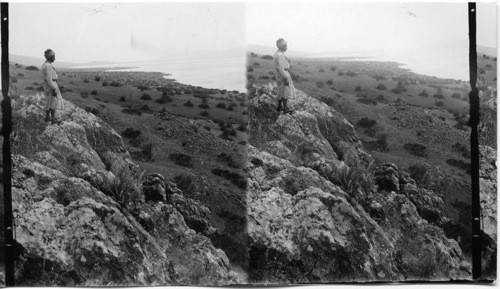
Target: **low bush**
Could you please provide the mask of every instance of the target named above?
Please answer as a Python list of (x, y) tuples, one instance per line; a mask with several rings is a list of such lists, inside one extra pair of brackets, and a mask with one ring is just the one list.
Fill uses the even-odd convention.
[(247, 181), (246, 177), (243, 176), (238, 173), (232, 172), (225, 169), (222, 169), (216, 168), (211, 171), (214, 175), (222, 177), (230, 181), (239, 188), (245, 190), (247, 187)]
[(269, 76), (265, 75), (261, 76), (260, 75), (259, 79), (266, 80), (270, 80), (271, 78)]
[(91, 93), (93, 95), (98, 95), (98, 91), (96, 90), (92, 90)]
[(220, 162), (224, 163), (230, 167), (232, 168), (239, 169), (241, 166), (238, 162), (234, 160), (233, 156), (224, 152), (221, 153), (217, 155), (217, 160)]
[(31, 86), (27, 86), (26, 88), (25, 86), (25, 90), (35, 90), (35, 88)]
[(34, 66), (26, 66), (25, 69), (28, 70), (37, 71), (40, 69), (38, 67)]
[(164, 104), (168, 102), (172, 102), (173, 101), (172, 97), (169, 97), (171, 96), (164, 94), (166, 95), (163, 95), (158, 99), (155, 101), (160, 104)]
[(126, 100), (127, 99), (123, 96), (122, 95), (119, 99), (119, 102), (125, 102)]
[(104, 86), (108, 86), (109, 84), (109, 82), (107, 81), (103, 81), (102, 84)]
[(449, 158), (451, 159), (446, 159), (446, 163), (449, 165), (456, 167), (465, 171), (469, 174), (470, 174), (471, 170), (471, 164), (462, 160)]
[(451, 97), (456, 99), (460, 99), (461, 97), (460, 93), (453, 93), (451, 96)]
[(332, 71), (336, 71), (337, 67), (336, 69), (336, 66), (331, 66), (330, 69)]
[(377, 85), (376, 88), (376, 89), (381, 90), (386, 90), (387, 88), (385, 84), (381, 83)]
[(197, 187), (192, 176), (188, 174), (183, 173), (174, 177), (173, 180), (178, 188), (185, 194), (188, 195), (195, 193), (197, 191)]
[(327, 80), (326, 83), (329, 85), (333, 85), (333, 80), (329, 79), (331, 80)]
[(427, 92), (424, 90), (422, 92), (417, 95), (424, 97), (428, 97), (429, 96)]
[(101, 76), (97, 75), (95, 76), (94, 77), (95, 82), (96, 81), (100, 81), (101, 80)]
[(189, 107), (193, 107), (194, 106), (193, 103), (189, 102), (191, 101), (189, 99), (187, 102), (183, 104), (184, 106)]
[(364, 117), (359, 120), (358, 119), (357, 125), (363, 128), (372, 128), (377, 123), (376, 120)]
[(202, 103), (197, 106), (200, 108), (204, 109), (208, 109), (211, 107), (209, 105), (205, 103)]
[(143, 94), (140, 98), (142, 100), (150, 100), (153, 98), (148, 94), (147, 93)]
[(324, 86), (324, 82), (322, 81), (318, 81), (317, 80), (316, 85), (318, 88), (323, 88)]
[(83, 82), (85, 83), (89, 83), (89, 80), (88, 79), (84, 79)]
[(377, 105), (377, 101), (375, 99), (363, 98), (359, 98), (358, 97), (357, 102), (364, 104), (371, 105)]
[(362, 90), (361, 86), (356, 86), (355, 91), (361, 91)]
[(97, 116), (99, 114), (99, 110), (97, 108), (91, 107), (85, 107), (85, 111), (89, 112)]
[(434, 98), (439, 99), (444, 99), (445, 97), (443, 94), (437, 93), (433, 95)]
[(200, 116), (204, 117), (208, 117), (209, 116), (209, 112), (207, 111), (201, 111), (200, 114)]
[(129, 107), (122, 109), (122, 112), (128, 114), (141, 116), (142, 114), (142, 112), (140, 110), (131, 108)]
[(273, 56), (269, 55), (263, 55), (261, 58), (261, 59), (272, 60), (274, 59)]
[(87, 91), (84, 91), (80, 92), (80, 97), (84, 98), (84, 99), (88, 98), (89, 95)]
[(444, 105), (445, 104), (441, 101), (436, 101), (434, 104), (439, 107), (443, 107)]
[(121, 135), (126, 138), (130, 139), (137, 138), (141, 135), (142, 132), (139, 130), (134, 129), (130, 127), (124, 130)]
[(193, 167), (193, 164), (192, 157), (188, 155), (181, 153), (174, 153), (169, 155), (169, 159), (173, 161), (175, 164), (186, 167)]
[(406, 150), (411, 154), (417, 156), (422, 157), (426, 157), (428, 156), (427, 147), (423, 145), (416, 143), (408, 143), (403, 146), (403, 148)]
[(411, 178), (415, 180), (418, 185), (425, 188), (430, 188), (432, 184), (432, 175), (429, 170), (429, 166), (427, 164), (423, 163), (416, 163), (407, 168)]

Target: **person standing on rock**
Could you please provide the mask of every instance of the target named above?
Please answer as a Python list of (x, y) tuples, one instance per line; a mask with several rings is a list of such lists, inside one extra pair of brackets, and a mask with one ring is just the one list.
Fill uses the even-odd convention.
[(46, 101), (45, 104), (45, 111), (46, 113), (45, 122), (51, 121), (52, 124), (58, 123), (55, 117), (55, 111), (58, 109), (62, 109), (62, 102), (63, 102), (61, 93), (57, 83), (58, 77), (55, 67), (52, 65), (55, 60), (55, 53), (52, 49), (47, 49), (44, 54), (46, 61), (43, 63), (41, 71), (44, 82), (44, 92)]
[(282, 37), (275, 42), (278, 48), (274, 55), (274, 59), (275, 67), (277, 71), (277, 80), (278, 104), (277, 111), (283, 110), (284, 113), (292, 113), (292, 110), (289, 109), (287, 103), (290, 98), (294, 96), (294, 88), (290, 72), (290, 62), (284, 53), (287, 49), (287, 42)]

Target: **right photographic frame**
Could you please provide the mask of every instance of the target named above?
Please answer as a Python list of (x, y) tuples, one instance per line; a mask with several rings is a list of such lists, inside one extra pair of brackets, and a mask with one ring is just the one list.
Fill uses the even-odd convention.
[[(471, 10), (467, 3), (311, 3), (297, 2), (292, 5), (283, 3), (246, 3), (247, 34), (248, 144), (247, 228), (249, 237), (249, 282), (256, 284), (418, 281), (492, 281), (496, 279), (497, 227), (496, 149), (497, 45), (496, 3), (477, 3), (473, 11), (476, 30), (470, 34)], [(477, 126), (479, 170), (474, 165), (475, 148), (471, 144), (471, 127), (474, 132)], [(478, 231), (473, 230), (474, 195), (481, 206)], [(471, 86), (477, 88), (478, 114), (470, 110)], [(475, 37), (477, 59), (469, 61), (471, 35)], [(471, 63), (476, 62), (475, 73), (471, 73)], [(472, 121), (479, 114), (479, 124)], [(473, 249), (477, 243), (481, 251)]]

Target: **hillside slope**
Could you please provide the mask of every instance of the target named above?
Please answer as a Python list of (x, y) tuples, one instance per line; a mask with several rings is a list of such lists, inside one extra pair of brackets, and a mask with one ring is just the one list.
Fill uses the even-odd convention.
[(151, 285), (179, 284), (222, 285), (242, 282), (241, 278), (231, 271), (227, 256), (223, 251), (214, 247), (207, 235), (214, 230), (206, 220), (210, 210), (198, 202), (186, 197), (168, 180), (158, 174), (142, 175), (137, 165), (133, 163), (118, 134), (99, 118), (65, 101), (63, 110), (57, 114), (61, 121), (59, 126), (43, 123), (43, 95), (19, 96), (14, 102), (14, 115), (15, 131), (12, 138), (13, 153), (13, 203), (17, 244), (16, 285), (26, 286), (75, 285)]
[(288, 282), (295, 283), (344, 281), (447, 280), (467, 280), (471, 278), (471, 267), (468, 259), (462, 252), (456, 240), (447, 238), (443, 229), (450, 220), (443, 215), (443, 199), (430, 190), (418, 187), (413, 179), (393, 164), (387, 163), (375, 167), (373, 159), (365, 150), (356, 136), (354, 128), (342, 115), (327, 105), (296, 89), (296, 98), (290, 101), (295, 113), (291, 115), (277, 115), (273, 95), (262, 88), (253, 90), (249, 101), (250, 119), (249, 142), (249, 190), (247, 200), (249, 210), (250, 264), (254, 270), (249, 274), (253, 282), (276, 283)]

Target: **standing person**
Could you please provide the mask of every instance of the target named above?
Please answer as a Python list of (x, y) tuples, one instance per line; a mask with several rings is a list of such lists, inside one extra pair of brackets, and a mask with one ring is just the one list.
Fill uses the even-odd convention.
[(44, 90), (46, 101), (45, 105), (45, 109), (46, 113), (45, 122), (51, 121), (52, 124), (58, 123), (55, 117), (55, 111), (58, 109), (62, 109), (62, 96), (59, 88), (57, 82), (58, 76), (55, 67), (52, 65), (55, 60), (55, 53), (52, 49), (47, 49), (44, 54), (46, 61), (43, 63), (41, 71), (44, 82)]
[(289, 110), (287, 103), (290, 98), (294, 96), (294, 88), (290, 72), (290, 62), (284, 53), (287, 49), (287, 42), (283, 38), (279, 38), (276, 42), (278, 49), (274, 55), (274, 59), (275, 67), (277, 71), (278, 95), (278, 104), (277, 111), (283, 110), (284, 113), (292, 113), (292, 110)]

